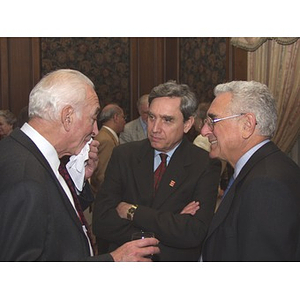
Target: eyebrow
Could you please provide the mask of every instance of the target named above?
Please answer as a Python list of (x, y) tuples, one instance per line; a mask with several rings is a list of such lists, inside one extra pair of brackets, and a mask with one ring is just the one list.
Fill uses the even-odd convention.
[(101, 110), (100, 107), (97, 107), (96, 112), (95, 110), (94, 116), (98, 116)]
[(209, 118), (210, 117), (212, 119), (216, 118), (218, 116), (212, 113), (209, 113), (207, 114)]

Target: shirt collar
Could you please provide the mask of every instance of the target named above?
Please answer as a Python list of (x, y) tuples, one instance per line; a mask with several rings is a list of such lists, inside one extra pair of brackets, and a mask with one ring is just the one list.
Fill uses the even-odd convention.
[(106, 129), (112, 133), (115, 138), (118, 143), (119, 141), (119, 139), (115, 131), (109, 127), (104, 125), (102, 127), (106, 128)]
[(267, 139), (256, 145), (245, 153), (238, 161), (236, 164), (234, 171), (233, 177), (236, 178), (240, 172), (243, 167), (254, 153), (260, 148), (268, 142), (271, 140)]
[(57, 152), (51, 143), (50, 143), (38, 132), (31, 126), (27, 123), (23, 123), (25, 124), (21, 127), (21, 131), (29, 137), (37, 147), (43, 155), (48, 162), (56, 176), (58, 176), (58, 170), (60, 162)]

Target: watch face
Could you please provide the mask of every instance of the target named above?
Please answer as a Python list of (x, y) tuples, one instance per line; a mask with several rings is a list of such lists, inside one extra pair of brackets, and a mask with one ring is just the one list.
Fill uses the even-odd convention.
[(133, 207), (132, 207), (127, 211), (131, 214), (134, 213), (136, 209)]

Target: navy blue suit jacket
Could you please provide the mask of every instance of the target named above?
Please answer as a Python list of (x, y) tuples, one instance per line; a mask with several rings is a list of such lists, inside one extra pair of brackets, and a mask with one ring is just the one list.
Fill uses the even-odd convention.
[(300, 261), (300, 168), (271, 142), (269, 142), (256, 151), (243, 168), (223, 200), (211, 223), (208, 234), (203, 246), (203, 261)]

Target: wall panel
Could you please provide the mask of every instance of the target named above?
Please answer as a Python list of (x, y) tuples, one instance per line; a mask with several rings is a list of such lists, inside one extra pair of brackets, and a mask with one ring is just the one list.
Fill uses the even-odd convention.
[(27, 105), (30, 91), (40, 78), (40, 46), (38, 38), (0, 38), (0, 53), (1, 75), (0, 73), (1, 83), (0, 87), (1, 91), (1, 108), (10, 110), (17, 115), (23, 107)]

